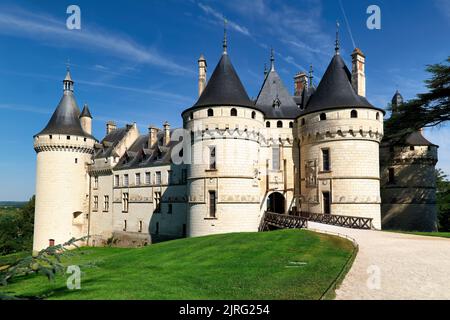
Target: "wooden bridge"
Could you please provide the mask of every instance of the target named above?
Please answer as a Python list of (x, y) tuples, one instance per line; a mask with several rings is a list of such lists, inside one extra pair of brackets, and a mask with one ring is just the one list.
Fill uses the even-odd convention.
[(308, 221), (344, 227), (356, 229), (373, 229), (372, 218), (346, 216), (326, 214), (307, 213), (303, 212), (299, 215), (295, 215), (281, 214), (269, 212), (265, 212), (261, 220), (259, 231), (265, 231), (275, 229), (299, 229), (308, 227)]

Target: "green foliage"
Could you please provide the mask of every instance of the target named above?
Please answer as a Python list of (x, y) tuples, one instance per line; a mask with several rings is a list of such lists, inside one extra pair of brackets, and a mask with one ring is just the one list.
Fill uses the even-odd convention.
[(438, 212), (439, 231), (444, 232), (450, 232), (450, 181), (448, 181), (446, 176), (441, 169), (436, 169), (436, 177), (437, 191), (436, 196)]
[(450, 55), (444, 63), (440, 63), (427, 66), (426, 70), (431, 74), (430, 79), (424, 80), (429, 91), (428, 93), (418, 94), (416, 98), (406, 102), (400, 106), (398, 112), (394, 113), (385, 123), (385, 139), (400, 140), (408, 134), (416, 131), (422, 128), (436, 126), (450, 120)]
[[(15, 278), (19, 278), (33, 274), (37, 274), (44, 275), (50, 281), (54, 280), (57, 274), (64, 272), (64, 266), (62, 263), (62, 258), (73, 256), (73, 251), (71, 251), (67, 248), (79, 247), (75, 244), (79, 241), (85, 240), (85, 238), (79, 239), (72, 238), (72, 239), (63, 244), (52, 246), (42, 250), (38, 253), (20, 258), (15, 261), (0, 267), (0, 286), (7, 286)], [(13, 299), (16, 297), (3, 294), (0, 293), (0, 299)]]
[(8, 254), (23, 251), (31, 251), (32, 246), (34, 223), (34, 219), (35, 197), (33, 196), (28, 203), (19, 209), (10, 209), (6, 210), (2, 209), (2, 213), (0, 215), (0, 255)]
[(86, 254), (73, 256), (67, 260), (66, 264), (83, 265), (88, 262), (97, 266), (82, 273), (81, 290), (67, 290), (65, 277), (57, 275), (54, 282), (42, 281), (33, 276), (19, 279), (7, 287), (8, 291), (20, 297), (38, 296), (53, 299), (222, 299), (319, 299), (341, 271), (354, 250), (351, 242), (342, 238), (314, 233), (306, 230), (279, 230), (279, 231), (256, 233), (239, 233), (190, 238), (165, 242), (139, 248), (84, 248), (79, 251)]

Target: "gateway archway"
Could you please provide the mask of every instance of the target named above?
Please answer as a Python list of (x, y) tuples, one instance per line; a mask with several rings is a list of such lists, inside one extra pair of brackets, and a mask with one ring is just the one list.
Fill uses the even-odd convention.
[(282, 214), (286, 213), (285, 212), (285, 198), (282, 194), (278, 192), (273, 192), (275, 193), (270, 194), (267, 201), (267, 211), (270, 212)]

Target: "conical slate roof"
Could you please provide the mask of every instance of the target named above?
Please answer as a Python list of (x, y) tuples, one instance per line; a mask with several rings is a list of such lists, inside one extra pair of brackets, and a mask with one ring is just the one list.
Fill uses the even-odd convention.
[(249, 98), (247, 93), (233, 66), (227, 53), (224, 53), (214, 71), (205, 89), (194, 106), (192, 108), (212, 106), (231, 106), (254, 107), (253, 103)]
[(358, 95), (353, 88), (351, 82), (351, 74), (342, 58), (339, 54), (336, 54), (331, 61), (315, 92), (311, 97), (303, 113), (304, 114), (338, 108), (361, 107), (376, 109), (384, 112), (384, 110), (375, 107), (368, 102), (366, 98)]
[(45, 128), (39, 133), (36, 135), (53, 134), (61, 134), (74, 135), (86, 137), (92, 137), (92, 136), (83, 131), (79, 118), (80, 112), (73, 93), (69, 91), (65, 91), (64, 94), (50, 120)]
[(262, 111), (267, 119), (295, 119), (299, 114), (300, 108), (288, 92), (277, 72), (272, 68), (270, 72), (267, 74), (260, 92), (256, 100), (256, 107)]
[(85, 117), (91, 118), (92, 120), (92, 116), (91, 114), (87, 104), (85, 104), (81, 113), (80, 118)]

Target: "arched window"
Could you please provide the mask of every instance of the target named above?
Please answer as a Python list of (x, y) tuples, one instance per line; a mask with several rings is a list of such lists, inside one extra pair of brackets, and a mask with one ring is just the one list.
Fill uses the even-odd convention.
[(208, 109), (207, 113), (208, 111), (208, 117), (210, 117), (214, 116), (214, 110), (212, 109)]
[(321, 113), (320, 116), (320, 121), (323, 121), (327, 119), (326, 116), (326, 114), (325, 113)]
[(378, 112), (376, 114), (376, 120), (379, 120), (380, 116)]
[(294, 123), (292, 121), (290, 122), (289, 123), (289, 128), (293, 128)]
[(351, 118), (357, 118), (358, 116), (358, 114), (356, 110), (352, 110), (351, 113)]
[(283, 125), (282, 121), (278, 121), (277, 124), (277, 128), (282, 128), (283, 126)]
[(232, 108), (231, 111), (231, 116), (237, 116), (237, 110), (234, 108)]
[(251, 116), (253, 120), (254, 119), (256, 118), (256, 113), (257, 112), (253, 111)]
[(270, 123), (268, 120), (266, 123), (266, 127), (269, 128), (270, 128)]

